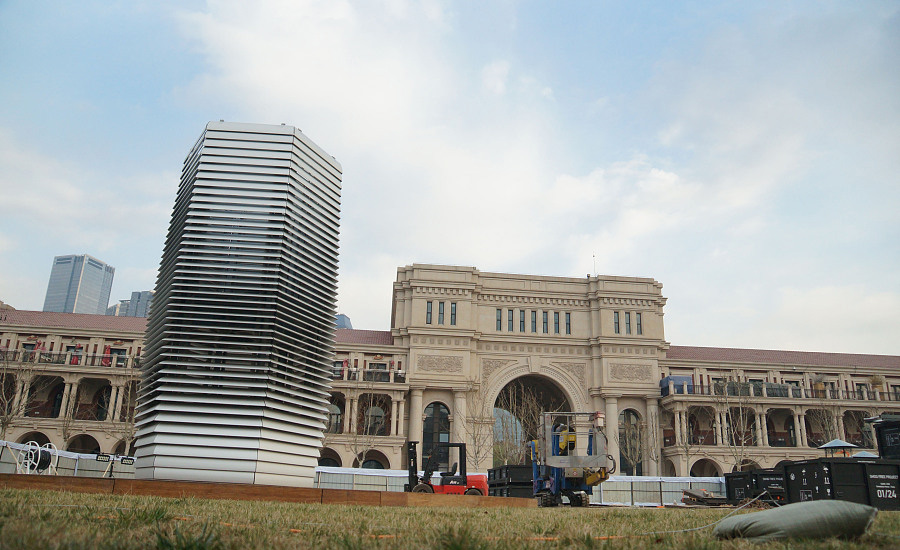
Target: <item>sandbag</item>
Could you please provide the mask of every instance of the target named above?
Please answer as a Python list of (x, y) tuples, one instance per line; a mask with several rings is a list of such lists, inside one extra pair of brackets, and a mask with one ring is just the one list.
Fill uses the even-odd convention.
[(717, 524), (713, 532), (716, 537), (725, 539), (736, 538), (744, 538), (759, 542), (763, 542), (786, 538), (801, 538), (856, 537), (863, 535), (875, 518), (878, 510), (873, 507), (841, 500), (821, 500), (796, 503), (764, 511), (729, 517)]

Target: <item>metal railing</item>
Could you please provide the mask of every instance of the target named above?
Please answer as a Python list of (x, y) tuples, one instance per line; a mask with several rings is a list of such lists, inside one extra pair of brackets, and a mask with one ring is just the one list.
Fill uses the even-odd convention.
[(786, 384), (766, 383), (760, 384), (745, 382), (727, 382), (729, 383), (707, 385), (686, 383), (680, 384), (671, 383), (667, 386), (661, 387), (661, 397), (688, 395), (719, 397), (744, 397), (806, 399), (815, 399), (900, 402), (900, 391), (872, 389), (840, 390), (836, 389), (812, 389)]
[(0, 361), (11, 363), (31, 363), (49, 365), (57, 365), (116, 368), (137, 368), (141, 365), (140, 356), (115, 354), (86, 354), (75, 352), (53, 352), (42, 350), (0, 350)]
[(354, 381), (359, 380), (367, 382), (390, 383), (406, 383), (406, 372), (397, 370), (365, 369), (337, 367), (332, 367), (331, 372), (333, 380), (337, 380)]

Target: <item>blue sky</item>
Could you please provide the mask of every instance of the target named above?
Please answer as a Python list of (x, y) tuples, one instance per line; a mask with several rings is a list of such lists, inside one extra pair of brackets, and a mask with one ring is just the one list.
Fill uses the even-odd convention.
[(211, 119), (294, 124), (342, 163), (344, 169), (339, 308), (358, 328), (389, 329), (391, 284), (397, 267), (415, 262), (471, 265), (492, 271), (583, 277), (587, 272), (654, 277), (665, 285), (667, 339), (674, 344), (900, 354), (900, 14), (899, 2), (454, 2), (224, 1), (210, 2), (0, 2), (0, 188), (6, 209), (0, 221), (0, 299), (20, 309), (41, 309), (53, 255), (87, 252), (117, 267), (113, 301), (153, 286), (183, 157)]

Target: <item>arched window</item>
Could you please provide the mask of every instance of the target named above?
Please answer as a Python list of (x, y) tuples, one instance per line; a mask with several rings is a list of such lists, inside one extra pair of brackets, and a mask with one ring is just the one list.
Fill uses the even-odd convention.
[(619, 469), (622, 474), (638, 476), (642, 475), (642, 463), (646, 434), (646, 427), (641, 421), (637, 412), (631, 409), (625, 409), (619, 416), (619, 446), (620, 452)]
[(342, 412), (340, 406), (333, 402), (327, 406), (327, 413), (328, 417), (327, 420), (326, 433), (342, 433)]
[[(437, 448), (437, 443), (448, 443), (450, 440), (450, 433), (449, 408), (442, 403), (438, 402), (433, 402), (428, 405), (425, 410), (425, 420), (423, 428), (423, 436), (422, 451), (423, 465), (426, 458), (431, 456), (433, 449)], [(443, 471), (449, 469), (449, 450), (446, 446), (438, 449), (438, 454), (436, 459), (439, 469)]]
[(384, 465), (380, 461), (373, 459), (368, 459), (363, 462), (362, 467), (364, 469), (384, 469)]
[(340, 467), (338, 461), (333, 458), (327, 457), (323, 458), (320, 458), (318, 462), (318, 466), (331, 467)]

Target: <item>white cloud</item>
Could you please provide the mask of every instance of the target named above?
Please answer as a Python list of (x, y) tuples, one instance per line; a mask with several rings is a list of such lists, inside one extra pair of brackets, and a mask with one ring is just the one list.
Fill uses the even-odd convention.
[(509, 76), (510, 66), (508, 62), (504, 60), (499, 60), (491, 63), (483, 67), (481, 73), (482, 83), (485, 89), (496, 95), (503, 95), (506, 91), (507, 80)]
[(849, 334), (854, 350), (863, 350), (867, 353), (896, 354), (894, 342), (900, 330), (900, 321), (896, 313), (900, 308), (900, 294), (893, 289), (874, 290), (861, 285), (851, 284), (840, 286), (802, 287), (791, 286), (778, 289), (774, 297), (774, 308), (764, 320), (754, 319), (754, 324), (743, 338), (746, 346), (752, 346), (754, 342), (770, 342), (782, 349), (813, 349), (822, 351), (847, 352)]

